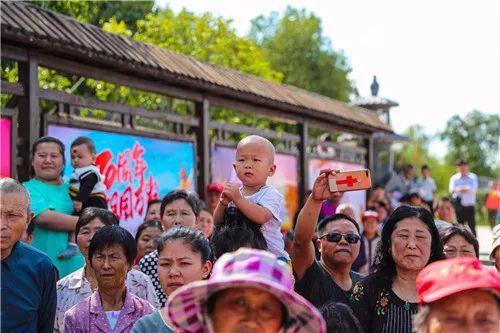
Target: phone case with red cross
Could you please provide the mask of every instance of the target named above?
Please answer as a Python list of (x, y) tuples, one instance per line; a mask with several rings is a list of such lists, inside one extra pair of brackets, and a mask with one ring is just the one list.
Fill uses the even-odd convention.
[(328, 179), (329, 183), (329, 188), (331, 192), (341, 192), (362, 190), (371, 189), (371, 177), (369, 169), (363, 169), (361, 170), (357, 170), (341, 172), (336, 174), (335, 176), (329, 175)]

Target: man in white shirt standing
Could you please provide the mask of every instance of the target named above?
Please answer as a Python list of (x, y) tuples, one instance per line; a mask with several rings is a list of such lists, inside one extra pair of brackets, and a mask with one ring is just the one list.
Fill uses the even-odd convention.
[(462, 224), (466, 222), (474, 234), (476, 235), (475, 224), (475, 210), (476, 194), (478, 187), (478, 183), (477, 176), (473, 173), (469, 172), (468, 163), (464, 160), (459, 160), (457, 165), (458, 172), (450, 178), (449, 186), (449, 190), (455, 200), (455, 208), (458, 222)]
[(433, 214), (433, 209), (434, 195), (437, 189), (436, 184), (434, 180), (430, 175), (430, 170), (427, 165), (423, 165), (421, 169), (422, 177), (417, 182), (417, 186), (419, 191), (420, 197), (421, 195), (423, 201), (428, 205)]

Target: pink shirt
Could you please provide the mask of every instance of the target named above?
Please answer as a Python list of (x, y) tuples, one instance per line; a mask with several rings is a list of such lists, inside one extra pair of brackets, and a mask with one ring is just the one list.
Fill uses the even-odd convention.
[(114, 331), (111, 328), (104, 310), (103, 311), (101, 300), (97, 290), (92, 295), (70, 309), (65, 313), (64, 320), (64, 333), (96, 333), (100, 332), (109, 333), (126, 333), (130, 332), (135, 322), (142, 317), (155, 311), (155, 308), (148, 302), (128, 292), (127, 292), (124, 305), (121, 311)]

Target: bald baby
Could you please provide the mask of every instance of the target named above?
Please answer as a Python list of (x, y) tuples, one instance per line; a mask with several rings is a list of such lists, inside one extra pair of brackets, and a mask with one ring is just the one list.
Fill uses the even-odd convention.
[(263, 137), (256, 135), (250, 135), (240, 140), (237, 146), (237, 153), (243, 149), (248, 148), (246, 147), (251, 146), (257, 150), (259, 150), (264, 153), (270, 162), (274, 164), (275, 148), (273, 144), (267, 139)]

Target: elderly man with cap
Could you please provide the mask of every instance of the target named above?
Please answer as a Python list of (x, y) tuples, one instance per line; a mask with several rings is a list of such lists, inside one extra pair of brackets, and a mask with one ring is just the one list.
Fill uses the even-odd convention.
[(372, 267), (375, 261), (376, 254), (378, 245), (381, 239), (378, 227), (379, 221), (379, 216), (377, 212), (373, 210), (368, 210), (363, 213), (362, 219), (363, 227), (362, 240), (364, 243), (364, 248), (369, 268), (369, 272), (372, 272)]
[(56, 268), (49, 257), (35, 248), (20, 241), (23, 234), (33, 217), (30, 207), (30, 197), (25, 187), (10, 178), (2, 178), (0, 182), (0, 214), (1, 240), (0, 244), (1, 264), (1, 325), (2, 332), (53, 332), (56, 307), (56, 284), (58, 273)]
[(210, 213), (213, 214), (219, 202), (220, 196), (223, 191), (223, 186), (219, 184), (215, 183), (214, 183), (207, 185), (206, 192), (206, 205)]
[(493, 243), (490, 258), (493, 262), (498, 272), (499, 271), (500, 273), (500, 224), (497, 224), (493, 230)]
[(416, 333), (443, 333), (447, 332), (462, 333), (480, 332), (485, 333), (500, 333), (500, 273), (490, 268), (483, 266), (477, 258), (460, 257), (458, 258), (438, 261), (426, 267), (417, 277), (417, 289), (419, 297), (420, 309), (415, 318)]

